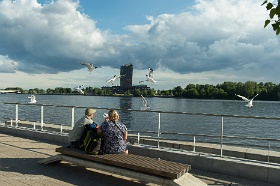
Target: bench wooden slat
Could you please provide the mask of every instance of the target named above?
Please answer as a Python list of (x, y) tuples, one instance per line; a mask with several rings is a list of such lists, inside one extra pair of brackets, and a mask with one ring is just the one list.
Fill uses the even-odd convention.
[(180, 163), (163, 160), (159, 160), (155, 158), (146, 157), (132, 154), (116, 154), (94, 155), (88, 155), (83, 151), (71, 148), (63, 147), (59, 147), (61, 148), (56, 148), (56, 152), (58, 152), (62, 154), (76, 157), (89, 160), (96, 162), (102, 163), (129, 169), (138, 171), (148, 173), (155, 175), (173, 179), (176, 179), (187, 173), (190, 168), (190, 165)]
[(133, 166), (133, 165), (135, 166), (148, 167), (152, 167), (154, 169), (165, 171), (176, 173), (177, 173), (177, 172), (182, 170), (182, 168), (184, 169), (184, 167), (178, 167), (180, 168), (176, 167), (170, 167), (165, 163), (166, 164), (161, 164), (161, 160), (157, 161), (156, 163), (158, 164), (155, 164), (155, 162), (149, 162), (151, 161), (146, 162), (141, 161), (141, 159), (136, 161), (134, 160), (136, 159), (131, 159), (130, 161), (128, 156), (127, 158), (129, 160), (126, 160), (120, 161), (120, 159), (116, 160), (113, 161), (118, 161), (119, 163), (123, 163)]
[(174, 165), (175, 161), (173, 164), (169, 164), (171, 163), (167, 161), (157, 160), (157, 158), (155, 162), (155, 159), (147, 158), (142, 156), (138, 156), (137, 161), (135, 161), (135, 158), (129, 158), (132, 156), (126, 156), (120, 155), (122, 156), (114, 156), (114, 160), (121, 162), (123, 162), (129, 164), (133, 164), (143, 166), (151, 166), (151, 162), (152, 163), (156, 162), (157, 163), (152, 165), (155, 167), (158, 167), (163, 169), (166, 170), (170, 171), (175, 170), (173, 171), (178, 171), (186, 167), (184, 166), (186, 165), (178, 164), (175, 167)]

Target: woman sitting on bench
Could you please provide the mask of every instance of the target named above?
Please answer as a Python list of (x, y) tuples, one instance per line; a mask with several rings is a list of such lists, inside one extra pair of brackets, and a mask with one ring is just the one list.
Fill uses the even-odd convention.
[(102, 123), (100, 129), (102, 132), (104, 138), (103, 145), (103, 152), (107, 154), (125, 153), (128, 154), (127, 145), (126, 147), (126, 142), (128, 134), (126, 126), (122, 123), (119, 122), (119, 116), (117, 111), (115, 110), (110, 110), (108, 113), (108, 118), (105, 119), (105, 122)]

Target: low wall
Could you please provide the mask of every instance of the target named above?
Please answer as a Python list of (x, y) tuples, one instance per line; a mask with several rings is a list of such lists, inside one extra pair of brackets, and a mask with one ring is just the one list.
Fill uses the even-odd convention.
[(54, 132), (37, 130), (35, 129), (30, 129), (11, 126), (0, 125), (0, 132), (3, 133), (1, 132), (8, 134), (15, 135), (23, 137), (31, 138), (41, 140), (46, 140), (46, 141), (61, 145), (68, 145), (69, 143), (68, 134), (61, 134)]
[[(227, 145), (223, 145), (222, 150), (222, 156), (225, 156), (246, 159), (251, 160), (255, 160), (265, 162), (269, 162), (276, 163), (280, 164), (280, 152), (276, 151), (272, 151), (257, 149), (242, 147), (233, 146)], [(159, 142), (159, 146), (161, 147), (174, 149), (190, 151), (194, 151), (194, 148), (196, 153), (204, 153), (217, 155), (221, 156), (221, 145), (219, 144), (207, 143), (201, 143), (197, 142), (195, 145), (195, 149), (193, 142), (183, 141), (169, 140), (165, 140), (161, 139)], [(144, 137), (139, 140), (139, 144), (143, 144), (153, 146), (158, 146), (158, 140)], [(133, 143), (137, 142), (137, 136), (135, 135), (130, 135), (128, 140), (132, 142)]]
[(269, 183), (278, 184), (280, 183), (280, 169), (279, 165), (266, 164), (254, 161), (244, 161), (244, 159), (221, 157), (215, 156), (208, 154), (195, 153), (179, 150), (169, 150), (165, 148), (161, 148), (153, 147), (145, 145), (133, 145), (129, 147), (129, 153), (136, 154), (156, 158), (162, 158), (160, 159), (175, 161), (191, 165), (191, 167), (196, 169), (225, 174), (249, 179), (261, 181)]

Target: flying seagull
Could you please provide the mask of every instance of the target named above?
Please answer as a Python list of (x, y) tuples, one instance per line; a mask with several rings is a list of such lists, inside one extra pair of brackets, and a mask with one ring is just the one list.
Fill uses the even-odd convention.
[(84, 94), (84, 91), (82, 89), (84, 85), (81, 85), (76, 87), (72, 90), (75, 91), (76, 91), (80, 93), (80, 94)]
[(116, 76), (115, 74), (112, 79), (107, 80), (106, 82), (111, 83), (112, 83), (113, 86), (113, 82), (118, 79), (126, 75), (125, 73), (124, 75)]
[(27, 97), (30, 98), (30, 102), (28, 103), (36, 103), (37, 101), (35, 96), (33, 95), (29, 96), (31, 97)]
[(80, 64), (88, 68), (89, 73), (90, 75), (92, 71), (98, 67), (93, 66), (93, 64), (91, 63), (82, 63)]
[(146, 110), (150, 108), (147, 103), (146, 99), (141, 95), (143, 103), (143, 107), (142, 105), (141, 110)]
[(259, 95), (257, 94), (251, 99), (249, 99), (243, 96), (235, 94), (237, 96), (241, 98), (248, 103), (244, 106), (251, 108), (249, 107), (251, 107), (253, 106), (252, 101), (253, 103), (253, 99), (257, 96)]
[(146, 73), (146, 80), (140, 81), (138, 82), (141, 83), (146, 81), (149, 82), (154, 83), (158, 82), (154, 80), (153, 73), (153, 69), (149, 67), (149, 74), (147, 75)]

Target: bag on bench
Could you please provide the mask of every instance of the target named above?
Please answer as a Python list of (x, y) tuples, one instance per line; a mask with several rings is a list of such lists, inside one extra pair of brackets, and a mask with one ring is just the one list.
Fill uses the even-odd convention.
[(79, 142), (79, 149), (83, 150), (88, 154), (92, 154), (96, 155), (99, 154), (103, 154), (102, 152), (101, 143), (102, 145), (102, 140), (101, 136), (97, 134), (97, 126), (96, 124), (92, 124), (90, 125), (86, 125), (82, 136)]

